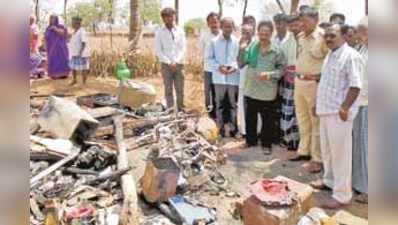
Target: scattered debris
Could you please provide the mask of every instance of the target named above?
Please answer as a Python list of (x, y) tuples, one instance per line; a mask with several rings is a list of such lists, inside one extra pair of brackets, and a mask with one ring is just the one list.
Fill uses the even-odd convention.
[(339, 223), (337, 223), (335, 219), (329, 217), (326, 213), (326, 212), (319, 208), (312, 208), (306, 215), (302, 217), (297, 225), (339, 225)]
[(74, 141), (81, 142), (88, 139), (96, 130), (98, 126), (98, 121), (72, 101), (65, 99), (53, 96), (51, 96), (46, 104), (43, 108), (38, 119), (41, 129), (42, 129), (51, 133), (57, 138), (70, 139)]
[(145, 104), (150, 103), (154, 103), (154, 102), (156, 98), (156, 91), (153, 85), (152, 85), (145, 83), (139, 82), (135, 82), (131, 80), (125, 80), (120, 82), (120, 84), (118, 92), (118, 101), (121, 105), (130, 107), (131, 108), (136, 108), (140, 107)]

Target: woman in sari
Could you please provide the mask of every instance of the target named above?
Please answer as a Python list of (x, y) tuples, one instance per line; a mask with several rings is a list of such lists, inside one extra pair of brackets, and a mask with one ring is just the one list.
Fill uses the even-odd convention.
[(69, 65), (69, 54), (67, 44), (67, 34), (68, 36), (67, 30), (64, 26), (59, 23), (59, 18), (55, 15), (50, 15), (50, 23), (46, 30), (45, 35), (47, 53), (48, 65), (48, 73), (49, 77), (53, 79), (57, 79), (66, 78), (69, 74), (70, 70)]

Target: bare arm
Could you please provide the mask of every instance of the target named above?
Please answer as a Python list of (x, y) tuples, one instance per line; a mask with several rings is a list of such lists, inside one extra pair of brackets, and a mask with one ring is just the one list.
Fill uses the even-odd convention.
[(350, 88), (344, 101), (341, 106), (341, 107), (344, 111), (348, 111), (354, 103), (358, 97), (360, 92), (360, 88), (354, 87), (350, 87)]

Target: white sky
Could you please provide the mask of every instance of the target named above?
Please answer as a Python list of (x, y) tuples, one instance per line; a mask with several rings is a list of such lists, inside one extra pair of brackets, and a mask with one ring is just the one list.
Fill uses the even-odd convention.
[[(180, 19), (183, 24), (190, 19), (195, 18), (205, 18), (210, 11), (218, 11), (218, 7), (217, 0), (180, 0)], [(355, 25), (364, 15), (364, 4), (365, 0), (326, 0), (332, 2), (335, 11), (344, 13), (347, 17), (347, 23)], [(265, 2), (275, 0), (249, 0), (247, 15), (254, 15), (258, 19), (262, 19), (262, 9), (264, 8)], [(224, 6), (224, 15), (233, 17), (239, 24), (243, 11), (243, 4), (239, 4), (235, 6)], [(49, 4), (47, 4), (51, 11), (60, 14), (63, 12), (63, 0), (43, 0)], [(174, 0), (161, 0), (162, 4), (162, 7), (169, 6), (174, 7)], [(86, 0), (68, 0), (70, 5), (80, 1), (88, 1)], [(312, 2), (312, 0), (302, 0), (301, 2), (305, 3)], [(130, 0), (119, 0), (122, 4)], [(281, 0), (286, 1), (288, 0)]]

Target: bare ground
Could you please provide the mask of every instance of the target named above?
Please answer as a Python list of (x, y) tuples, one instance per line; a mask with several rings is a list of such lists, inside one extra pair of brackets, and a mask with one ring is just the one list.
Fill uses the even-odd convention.
[[(257, 180), (263, 177), (271, 178), (282, 175), (301, 182), (308, 183), (313, 180), (317, 179), (317, 175), (313, 175), (306, 172), (299, 163), (289, 161), (285, 160), (289, 154), (286, 150), (275, 146), (273, 156), (264, 156), (259, 149), (255, 148), (247, 149), (237, 149), (227, 152), (228, 156), (228, 163), (220, 169), (231, 185), (233, 191), (241, 194), (242, 198), (229, 198), (222, 194), (216, 197), (205, 194), (198, 197), (209, 206), (217, 208), (218, 212), (218, 220), (220, 225), (242, 225), (240, 221), (233, 219), (230, 213), (233, 204), (237, 201), (241, 201), (247, 194), (247, 185), (253, 181)], [(36, 81), (31, 84), (31, 93), (50, 94), (71, 94), (79, 96), (101, 92), (115, 93), (118, 82), (112, 78), (106, 79), (97, 79), (91, 78), (86, 86), (79, 85), (74, 87), (68, 87), (68, 80), (60, 80), (54, 81), (50, 80)], [(186, 106), (191, 109), (203, 110), (203, 84), (199, 81), (187, 78), (185, 88)], [(130, 153), (130, 158), (132, 166), (134, 166), (134, 174), (137, 180), (142, 176), (145, 166), (145, 160), (148, 150), (142, 149)], [(368, 219), (368, 206), (354, 202), (353, 204), (345, 209), (355, 215), (364, 218)], [(159, 93), (158, 100), (162, 102), (163, 96), (163, 90), (162, 79), (158, 77), (138, 79), (153, 84)], [(316, 205), (320, 204), (331, 195), (329, 192), (315, 192)], [(149, 206), (143, 205), (143, 214), (146, 214), (155, 212)], [(228, 139), (224, 139), (223, 143), (237, 142), (236, 140)], [(327, 211), (331, 215), (335, 212)]]

